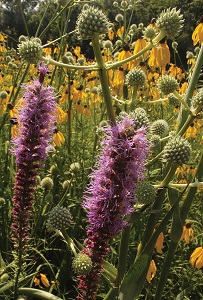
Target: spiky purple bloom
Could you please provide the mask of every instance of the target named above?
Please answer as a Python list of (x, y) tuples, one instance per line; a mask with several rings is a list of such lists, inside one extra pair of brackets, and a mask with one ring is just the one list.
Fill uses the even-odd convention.
[(20, 112), (18, 121), (20, 125), (18, 137), (12, 139), (11, 143), (13, 144), (11, 151), (16, 158), (17, 172), (15, 178), (12, 215), (12, 226), (13, 232), (12, 237), (14, 241), (14, 246), (20, 250), (22, 252), (29, 234), (29, 222), (32, 212), (32, 203), (34, 199), (33, 193), (36, 182), (36, 176), (39, 168), (43, 167), (43, 162), (48, 154), (47, 149), (52, 139), (52, 135), (55, 128), (54, 124), (56, 117), (56, 106), (54, 98), (54, 91), (52, 87), (44, 87), (43, 84), (45, 76), (48, 70), (42, 63), (39, 67), (39, 80), (36, 80), (29, 84), (23, 86), (24, 90), (23, 100), (24, 104)]
[(102, 268), (103, 257), (109, 253), (108, 240), (114, 236), (127, 225), (126, 219), (133, 211), (134, 193), (136, 185), (139, 179), (143, 179), (145, 170), (144, 164), (146, 161), (146, 157), (149, 151), (149, 144), (146, 137), (146, 133), (144, 128), (134, 130), (134, 121), (127, 116), (115, 126), (106, 127), (105, 134), (105, 139), (101, 142), (102, 150), (102, 154), (98, 157), (98, 161), (93, 172), (90, 176), (91, 180), (85, 192), (85, 199), (83, 203), (83, 208), (87, 210), (88, 219), (90, 224), (88, 228), (88, 235), (85, 247), (82, 251), (91, 257), (93, 264), (92, 270), (86, 275), (78, 276), (79, 282), (78, 288), (81, 294), (78, 298), (80, 300), (94, 300), (97, 292), (100, 275)]

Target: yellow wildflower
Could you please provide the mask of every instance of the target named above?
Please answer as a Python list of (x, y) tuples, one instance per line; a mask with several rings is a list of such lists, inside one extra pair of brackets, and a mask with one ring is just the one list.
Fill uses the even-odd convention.
[(202, 41), (203, 43), (203, 14), (200, 19), (200, 23), (197, 26), (192, 34), (192, 36), (193, 44), (196, 45), (199, 41), (201, 45)]
[(65, 139), (65, 138), (62, 132), (58, 131), (58, 129), (56, 129), (53, 136), (53, 140), (54, 146), (58, 146), (59, 148), (63, 143), (64, 145)]
[(197, 247), (193, 252), (190, 257), (190, 261), (189, 261), (193, 268), (194, 268), (194, 267), (198, 269), (202, 268), (203, 264), (203, 246), (199, 247)]
[(156, 274), (157, 268), (155, 263), (153, 259), (152, 259), (150, 263), (146, 278), (149, 284), (150, 283), (151, 283), (152, 280)]
[(46, 275), (41, 273), (37, 273), (34, 279), (34, 283), (36, 287), (37, 286), (42, 289), (45, 287), (50, 287), (50, 285), (49, 281), (46, 276)]
[(183, 231), (182, 235), (180, 239), (180, 241), (184, 239), (187, 245), (188, 244), (194, 239), (194, 231), (192, 227), (191, 228), (191, 224), (192, 223), (188, 222), (183, 226)]

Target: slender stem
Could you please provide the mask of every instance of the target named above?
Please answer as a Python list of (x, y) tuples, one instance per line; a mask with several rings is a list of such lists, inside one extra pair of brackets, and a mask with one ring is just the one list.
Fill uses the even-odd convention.
[(94, 52), (99, 69), (98, 71), (100, 79), (103, 95), (106, 105), (108, 115), (110, 120), (112, 124), (115, 124), (115, 118), (111, 95), (109, 85), (107, 74), (106, 66), (104, 60), (103, 60), (100, 48), (99, 36), (97, 33), (92, 39), (92, 43)]
[(21, 0), (18, 0), (18, 4), (20, 11), (24, 26), (25, 26), (25, 28), (28, 38), (30, 36), (29, 33), (29, 32), (26, 20), (25, 21), (25, 17), (23, 11)]

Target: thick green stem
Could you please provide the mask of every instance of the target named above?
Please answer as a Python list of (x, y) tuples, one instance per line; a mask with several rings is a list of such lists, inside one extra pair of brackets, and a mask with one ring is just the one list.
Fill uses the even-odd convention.
[(99, 36), (97, 33), (92, 39), (92, 43), (95, 56), (97, 63), (99, 69), (98, 70), (99, 75), (102, 89), (103, 95), (105, 102), (107, 110), (108, 115), (110, 120), (112, 124), (115, 124), (115, 118), (114, 111), (112, 103), (112, 99), (110, 91), (108, 79), (107, 74), (106, 66), (101, 54), (100, 45)]
[(120, 284), (122, 279), (123, 279), (126, 269), (127, 258), (128, 252), (129, 239), (131, 228), (131, 226), (127, 226), (122, 232), (122, 236), (121, 239), (119, 255), (118, 270), (117, 279), (116, 277), (116, 282), (115, 286), (118, 287), (119, 287)]

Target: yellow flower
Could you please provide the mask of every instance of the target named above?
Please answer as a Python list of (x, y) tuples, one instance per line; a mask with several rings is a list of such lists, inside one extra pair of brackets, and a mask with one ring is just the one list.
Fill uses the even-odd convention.
[(56, 129), (53, 136), (53, 140), (54, 146), (58, 146), (59, 148), (63, 143), (64, 145), (65, 139), (65, 138), (62, 132), (61, 132)]
[(188, 137), (195, 138), (197, 137), (197, 130), (194, 123), (192, 123), (188, 128), (185, 135), (188, 139)]
[(192, 37), (193, 43), (195, 46), (198, 42), (202, 43), (203, 41), (203, 14), (200, 19), (200, 22), (198, 26), (197, 26), (192, 34)]
[(151, 281), (154, 277), (156, 274), (157, 268), (155, 264), (154, 260), (151, 260), (148, 271), (146, 278), (149, 283), (151, 283)]
[(203, 246), (199, 247), (197, 247), (193, 252), (190, 257), (190, 261), (189, 261), (193, 268), (196, 267), (194, 268), (200, 269), (203, 265)]
[(163, 233), (162, 231), (157, 239), (156, 243), (154, 249), (155, 247), (155, 249), (159, 254), (163, 254), (163, 250), (162, 252), (164, 237)]
[(45, 287), (50, 287), (50, 285), (49, 281), (46, 276), (46, 275), (41, 273), (37, 273), (34, 279), (34, 283), (36, 287), (37, 286), (42, 289)]
[[(128, 44), (126, 44), (123, 46), (123, 50), (119, 53), (117, 60), (118, 58), (118, 61), (121, 61), (132, 56), (131, 51), (130, 53), (130, 48)], [(122, 67), (125, 71), (126, 70), (128, 69), (129, 70), (132, 64), (131, 60), (130, 62), (123, 64)]]
[(114, 38), (114, 30), (112, 29), (111, 28), (108, 32), (108, 37), (110, 41), (111, 39), (111, 42)]
[(123, 26), (117, 30), (117, 36), (118, 36), (122, 39), (124, 32), (124, 26)]
[(181, 242), (184, 239), (187, 245), (188, 244), (194, 239), (194, 231), (192, 227), (191, 228), (191, 224), (192, 223), (188, 222), (183, 226), (183, 232), (181, 237), (180, 240)]

